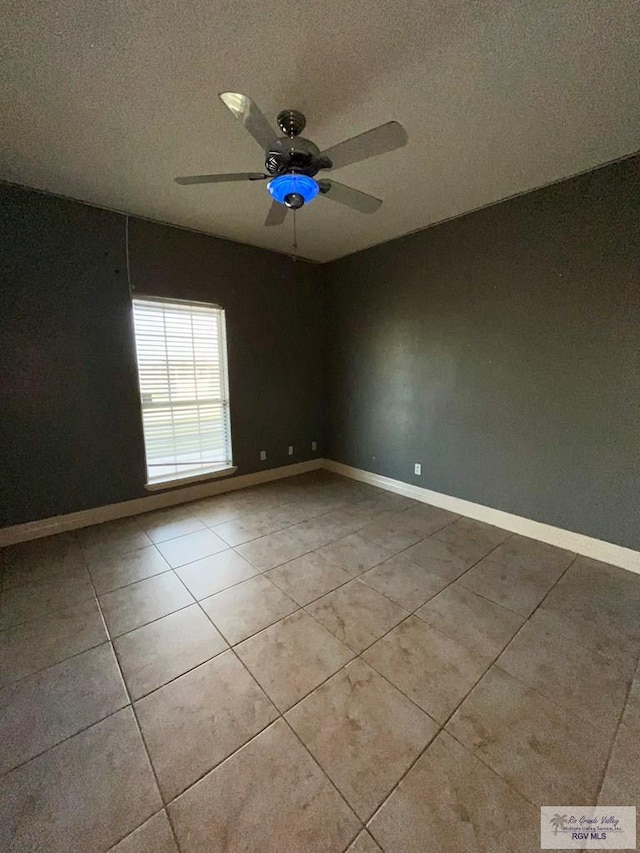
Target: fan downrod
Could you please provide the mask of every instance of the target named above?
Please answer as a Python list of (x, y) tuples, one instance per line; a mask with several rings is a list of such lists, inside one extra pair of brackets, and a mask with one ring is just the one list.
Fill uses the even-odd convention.
[(306, 117), (300, 112), (293, 109), (288, 109), (280, 112), (277, 117), (277, 123), (279, 127), (285, 135), (291, 138), (297, 137), (303, 130), (306, 125)]

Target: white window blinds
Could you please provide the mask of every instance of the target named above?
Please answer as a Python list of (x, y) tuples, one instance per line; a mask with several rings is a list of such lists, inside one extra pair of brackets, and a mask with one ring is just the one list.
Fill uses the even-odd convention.
[(150, 483), (207, 473), (231, 466), (232, 462), (229, 414), (227, 366), (224, 310), (212, 305), (135, 297), (133, 304), (137, 355), (148, 479)]

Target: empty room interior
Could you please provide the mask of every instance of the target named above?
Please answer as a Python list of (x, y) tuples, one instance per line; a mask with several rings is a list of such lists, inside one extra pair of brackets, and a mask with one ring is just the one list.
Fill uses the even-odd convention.
[(640, 5), (636, 0), (404, 0), (151, 3), (1, 0), (2, 153), (0, 159), (0, 850), (7, 853), (529, 853), (543, 849), (638, 850), (640, 792)]

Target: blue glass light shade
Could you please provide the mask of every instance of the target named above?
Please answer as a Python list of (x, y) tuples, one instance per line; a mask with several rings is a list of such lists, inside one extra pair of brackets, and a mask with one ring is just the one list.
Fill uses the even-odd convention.
[(303, 197), (305, 204), (311, 201), (319, 194), (319, 184), (312, 178), (302, 174), (285, 174), (273, 178), (267, 185), (269, 191), (272, 197), (281, 204), (285, 204), (285, 199), (289, 194), (294, 193), (298, 194)]

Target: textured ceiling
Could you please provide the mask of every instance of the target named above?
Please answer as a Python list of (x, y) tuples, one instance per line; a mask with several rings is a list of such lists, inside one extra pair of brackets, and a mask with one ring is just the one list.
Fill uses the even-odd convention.
[(326, 175), (385, 199), (381, 211), (368, 217), (321, 198), (298, 214), (299, 254), (320, 261), (332, 259), (628, 154), (639, 148), (640, 4), (635, 0), (336, 0), (226, 0), (28, 0), (5, 0), (0, 11), (2, 50), (2, 178), (106, 206), (281, 251), (291, 251), (291, 222), (269, 230), (262, 225), (269, 201), (265, 183), (180, 187), (171, 178), (191, 173), (263, 170), (261, 150), (217, 98), (218, 91), (233, 90), (250, 94), (271, 120), (284, 107), (298, 108), (307, 114), (306, 135), (323, 148), (391, 119), (401, 122), (410, 136), (407, 148)]

